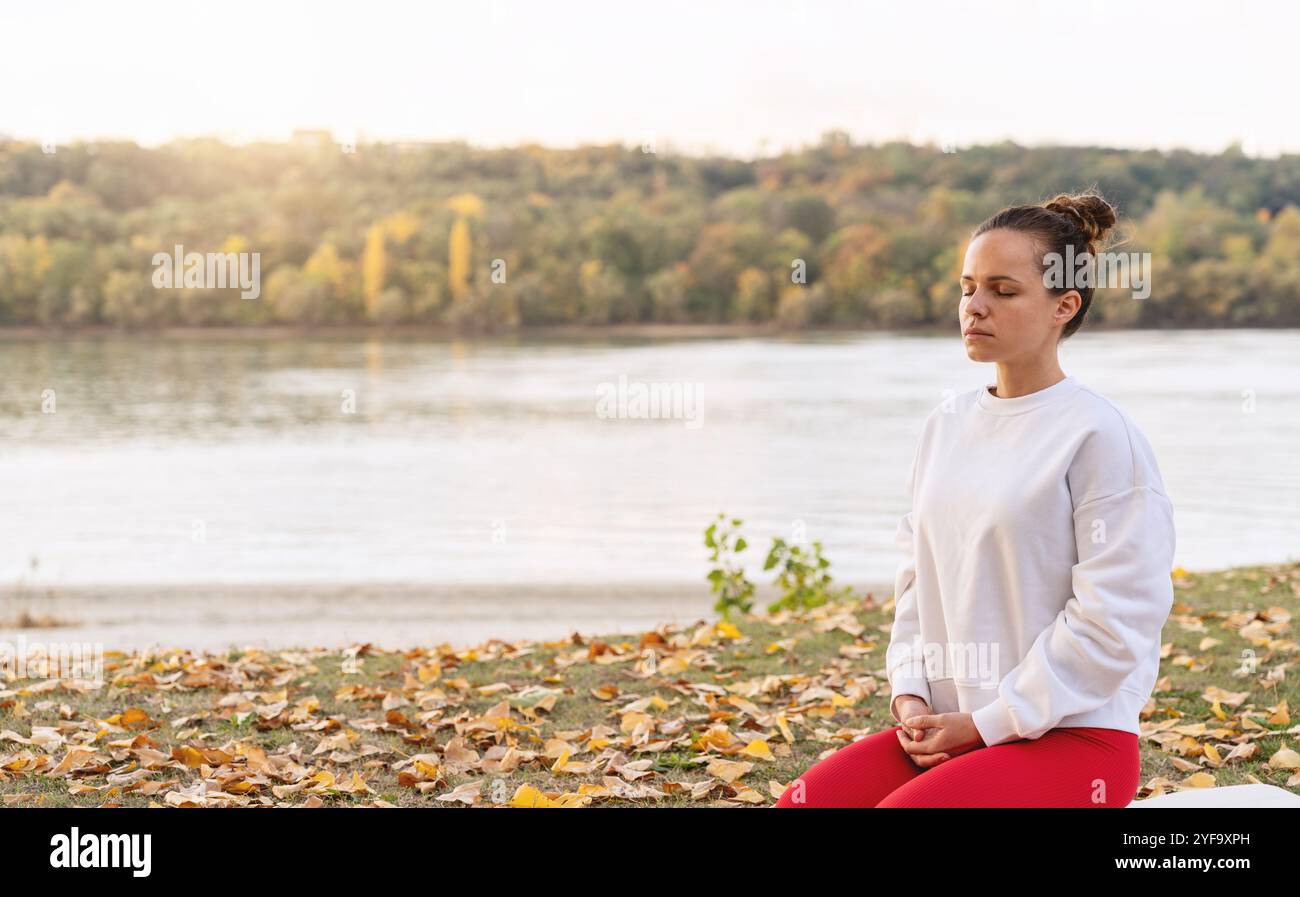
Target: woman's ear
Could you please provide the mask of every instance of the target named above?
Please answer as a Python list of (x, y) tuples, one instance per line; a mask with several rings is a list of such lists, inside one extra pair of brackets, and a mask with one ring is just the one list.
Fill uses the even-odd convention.
[(1071, 289), (1057, 298), (1057, 303), (1053, 312), (1054, 322), (1063, 325), (1069, 322), (1079, 310), (1082, 304), (1082, 298), (1077, 290)]

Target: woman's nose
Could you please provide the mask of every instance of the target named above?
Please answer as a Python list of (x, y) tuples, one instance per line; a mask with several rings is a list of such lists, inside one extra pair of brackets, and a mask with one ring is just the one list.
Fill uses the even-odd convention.
[(982, 316), (987, 310), (986, 301), (983, 297), (981, 291), (977, 290), (967, 299), (966, 309), (969, 314)]

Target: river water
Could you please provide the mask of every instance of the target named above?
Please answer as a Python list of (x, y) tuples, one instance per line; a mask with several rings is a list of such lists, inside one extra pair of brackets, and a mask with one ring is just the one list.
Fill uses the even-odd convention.
[[(958, 338), (884, 333), (756, 338), (641, 340), (162, 339), (130, 337), (0, 341), (0, 496), (0, 587), (106, 584), (275, 584), (394, 583), (565, 585), (698, 584), (708, 570), (701, 532), (719, 510), (743, 518), (755, 577), (770, 537), (821, 539), (838, 580), (888, 582), (898, 561), (892, 541), (899, 515), (907, 511), (904, 479), (924, 415), (947, 395), (992, 382), (993, 368), (968, 361)], [(1236, 331), (1082, 333), (1062, 345), (1062, 367), (1127, 410), (1154, 446), (1176, 512), (1178, 564), (1194, 570), (1295, 558), (1300, 540), (1300, 331)], [(679, 402), (646, 419), (636, 399), (664, 383)]]

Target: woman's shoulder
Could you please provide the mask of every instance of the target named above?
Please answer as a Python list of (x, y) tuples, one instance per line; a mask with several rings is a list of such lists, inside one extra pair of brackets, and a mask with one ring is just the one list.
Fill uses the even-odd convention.
[(1091, 387), (1082, 384), (1075, 394), (1072, 414), (1077, 415), (1080, 437), (1071, 470), (1071, 477), (1086, 485), (1086, 494), (1076, 493), (1082, 501), (1142, 486), (1164, 493), (1164, 486), (1153, 447), (1139, 426), (1120, 405)]
[(1128, 412), (1119, 404), (1086, 384), (1081, 384), (1073, 395), (1074, 403), (1070, 413), (1075, 416), (1077, 422), (1085, 433), (1092, 433), (1121, 445), (1133, 443), (1132, 448), (1150, 448), (1149, 444), (1141, 429)]

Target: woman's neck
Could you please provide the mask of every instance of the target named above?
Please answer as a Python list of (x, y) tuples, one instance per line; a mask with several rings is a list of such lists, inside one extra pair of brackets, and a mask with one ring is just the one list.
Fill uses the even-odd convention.
[(1066, 376), (1060, 366), (1057, 358), (1054, 354), (1050, 359), (1030, 364), (1013, 364), (1001, 362), (996, 363), (996, 387), (994, 393), (998, 398), (1013, 398), (1039, 391), (1055, 384)]

